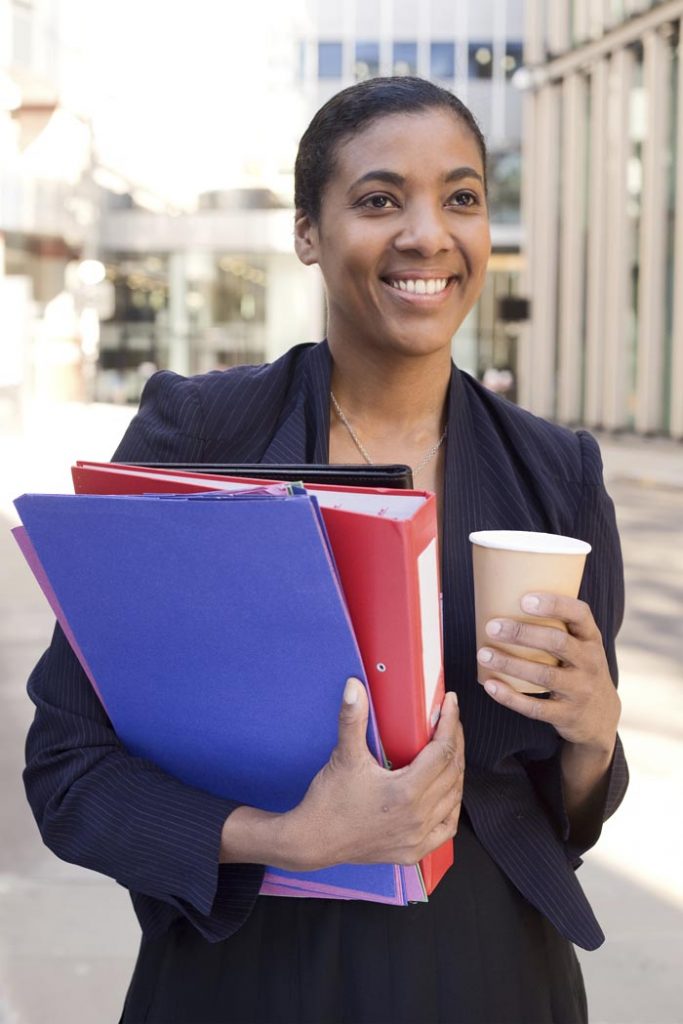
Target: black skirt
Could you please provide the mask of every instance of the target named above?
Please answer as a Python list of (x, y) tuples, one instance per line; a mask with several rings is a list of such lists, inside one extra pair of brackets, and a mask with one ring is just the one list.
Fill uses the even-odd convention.
[(187, 922), (179, 921), (159, 939), (143, 940), (120, 1024), (384, 1024), (582, 1024), (588, 1020), (581, 971), (572, 945), (518, 893), (480, 845), (464, 815), (456, 839), (455, 862), (427, 904), (399, 908), (361, 902), (271, 897), (260, 897), (249, 919), (231, 939), (209, 944)]

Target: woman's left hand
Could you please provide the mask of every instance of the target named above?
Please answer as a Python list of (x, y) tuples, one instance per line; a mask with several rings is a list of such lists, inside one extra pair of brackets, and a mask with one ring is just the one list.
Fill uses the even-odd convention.
[(549, 699), (541, 699), (518, 692), (505, 682), (495, 679), (487, 680), (483, 685), (491, 697), (499, 703), (527, 717), (551, 724), (565, 741), (596, 752), (611, 754), (614, 746), (621, 705), (610, 675), (601, 635), (588, 604), (577, 599), (545, 593), (526, 594), (521, 601), (522, 611), (527, 615), (560, 620), (566, 624), (568, 631), (542, 624), (538, 625), (501, 617), (487, 622), (486, 631), (493, 644), (502, 643), (541, 649), (560, 660), (557, 666), (536, 663), (490, 647), (480, 648), (477, 660), (483, 667), (548, 688)]

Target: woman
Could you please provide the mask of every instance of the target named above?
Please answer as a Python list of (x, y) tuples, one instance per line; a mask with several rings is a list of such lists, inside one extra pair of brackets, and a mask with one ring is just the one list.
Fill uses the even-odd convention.
[[(628, 776), (616, 732), (619, 714), (613, 641), (623, 613), (621, 562), (612, 505), (603, 488), (599, 452), (592, 438), (551, 425), (491, 394), (451, 365), (450, 340), (481, 293), (490, 249), (484, 140), (470, 112), (451, 94), (419, 79), (374, 79), (341, 92), (319, 111), (302, 139), (296, 167), (295, 249), (303, 263), (320, 265), (329, 302), (327, 342), (296, 347), (271, 366), (241, 368), (187, 380), (166, 372), (153, 377), (115, 459), (130, 461), (409, 463), (417, 486), (437, 492), (443, 564), (446, 679), (449, 691), (435, 738), (411, 766), (391, 774), (372, 761), (364, 741), (367, 704), (359, 684), (349, 680), (340, 717), (339, 745), (298, 808), (277, 816), (194, 791), (123, 751), (59, 629), (29, 683), (38, 712), (28, 740), (27, 791), (45, 840), (62, 857), (111, 875), (131, 890), (144, 937), (122, 1020), (193, 1024), (222, 1021), (573, 1023), (586, 1020), (585, 995), (572, 942), (594, 949), (603, 938), (573, 871), (623, 796)], [(564, 619), (568, 632), (502, 620), (489, 624), (489, 636), (555, 652), (561, 660), (556, 670), (475, 647), (468, 532), (489, 527), (568, 533), (593, 543), (580, 600), (530, 594), (525, 612)], [(257, 897), (264, 863), (306, 869), (342, 861), (414, 861), (457, 831), (455, 863), (426, 905), (397, 908), (354, 902)], [(550, 689), (548, 701), (519, 694), (503, 683), (476, 682), (476, 660)]]

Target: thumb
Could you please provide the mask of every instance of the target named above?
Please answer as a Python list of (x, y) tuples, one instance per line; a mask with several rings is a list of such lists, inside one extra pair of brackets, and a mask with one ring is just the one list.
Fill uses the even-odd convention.
[(458, 696), (451, 690), (445, 694), (441, 703), (441, 711), (432, 739), (437, 739), (452, 745), (457, 743), (460, 719), (460, 715), (458, 707)]
[(449, 739), (452, 735), (457, 726), (459, 718), (459, 711), (457, 697), (454, 691), (448, 691), (445, 696), (441, 706), (440, 716), (434, 734), (433, 739)]
[(355, 759), (368, 753), (366, 737), (369, 711), (368, 697), (364, 686), (358, 679), (351, 677), (346, 681), (339, 717), (337, 752), (343, 759)]

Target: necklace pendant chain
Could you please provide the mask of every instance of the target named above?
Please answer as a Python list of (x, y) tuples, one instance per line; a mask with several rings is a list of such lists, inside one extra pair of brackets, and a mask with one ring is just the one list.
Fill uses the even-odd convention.
[(354, 443), (368, 465), (374, 465), (365, 447), (359, 438), (345, 415), (333, 393), (330, 392), (331, 399), (336, 413), (342, 423), (348, 432)]
[[(369, 465), (374, 465), (374, 463), (365, 447), (341, 408), (334, 394), (330, 391), (331, 400), (336, 414), (343, 425), (349, 434), (353, 442), (365, 461)], [(412, 470), (414, 476), (428, 464), (437, 453), (445, 441), (447, 433), (447, 427), (446, 425), (441, 436), (437, 442), (431, 446), (416, 466)]]

